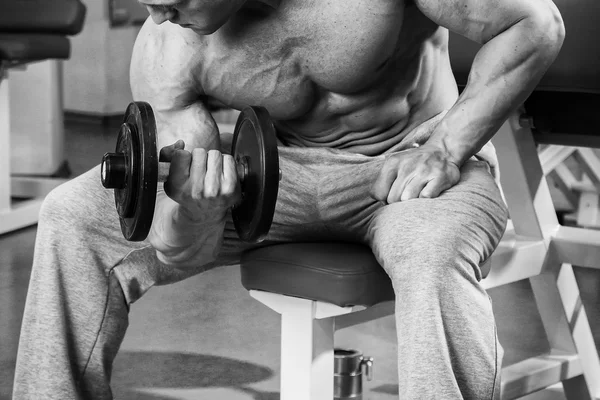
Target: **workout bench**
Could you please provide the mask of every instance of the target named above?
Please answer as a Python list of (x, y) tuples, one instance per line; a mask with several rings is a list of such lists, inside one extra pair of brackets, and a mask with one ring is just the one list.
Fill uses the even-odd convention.
[[(70, 44), (68, 36), (81, 32), (85, 15), (85, 6), (78, 0), (36, 0), (32, 1), (8, 0), (0, 3), (0, 235), (36, 223), (41, 204), (46, 194), (63, 181), (20, 177), (12, 177), (10, 171), (10, 132), (8, 70), (12, 67), (23, 66), (27, 63), (49, 59), (67, 59), (70, 54)], [(13, 198), (30, 199), (12, 202)]]
[[(571, 265), (600, 269), (600, 231), (560, 226), (537, 152), (537, 143), (565, 144), (586, 147), (594, 145), (598, 140), (590, 140), (594, 127), (599, 127), (600, 85), (600, 56), (594, 39), (600, 36), (600, 3), (595, 0), (584, 0), (575, 4), (566, 0), (555, 0), (565, 20), (567, 36), (562, 52), (535, 92), (516, 113), (510, 116), (493, 140), (499, 157), (501, 180), (511, 219), (503, 240), (491, 259), (492, 268), (483, 281), (487, 289), (529, 278), (551, 350), (547, 353), (502, 368), (502, 399), (514, 399), (561, 382), (568, 400), (600, 400), (600, 361)], [(281, 314), (281, 400), (328, 400), (333, 399), (334, 331), (391, 314), (394, 309), (392, 285), (366, 246), (339, 243), (297, 243), (274, 245), (244, 253), (241, 263), (242, 284), (254, 298)], [(478, 45), (459, 37), (452, 37), (450, 50), (453, 67), (459, 83), (465, 84)]]

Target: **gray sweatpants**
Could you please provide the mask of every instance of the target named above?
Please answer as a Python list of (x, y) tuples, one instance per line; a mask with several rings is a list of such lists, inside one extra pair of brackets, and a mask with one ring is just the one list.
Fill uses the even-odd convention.
[[(385, 157), (369, 157), (336, 150), (280, 147), (280, 163), (283, 173), (274, 221), (267, 240), (271, 242), (314, 240), (346, 240), (368, 244), (391, 279), (396, 293), (396, 313), (400, 399), (491, 399), (498, 390), (502, 352), (497, 340), (494, 318), (489, 298), (480, 284), (481, 274), (479, 265), (491, 255), (505, 230), (507, 212), (500, 193), (485, 161), (470, 161), (464, 165), (460, 182), (436, 199), (418, 199), (387, 205), (373, 200), (368, 194)], [(112, 364), (128, 325), (128, 307), (153, 286), (175, 282), (206, 270), (207, 266), (184, 270), (163, 266), (147, 242), (129, 243), (121, 235), (112, 192), (101, 187), (98, 167), (52, 191), (46, 199), (40, 215), (32, 273), (23, 321), (14, 386), (14, 399), (111, 399), (110, 379)], [(241, 252), (250, 247), (237, 238), (232, 223), (228, 221), (219, 265), (238, 263)]]

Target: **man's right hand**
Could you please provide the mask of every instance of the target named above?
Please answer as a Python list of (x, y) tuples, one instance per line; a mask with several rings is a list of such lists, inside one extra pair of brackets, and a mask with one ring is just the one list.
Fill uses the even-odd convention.
[(207, 150), (200, 148), (193, 149), (191, 152), (184, 149), (185, 145), (183, 141), (179, 140), (174, 144), (163, 148), (160, 152), (160, 161), (170, 162), (169, 176), (164, 186), (167, 195), (181, 206), (183, 211), (190, 219), (199, 221), (204, 220), (223, 220), (227, 210), (234, 205), (239, 203), (241, 199), (241, 189), (234, 159), (231, 155), (224, 154), (217, 150)]

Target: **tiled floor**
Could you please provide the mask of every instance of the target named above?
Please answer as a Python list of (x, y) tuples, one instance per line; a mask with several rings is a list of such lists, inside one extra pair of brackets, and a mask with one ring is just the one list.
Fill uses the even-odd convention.
[[(241, 285), (237, 266), (210, 271), (174, 285), (155, 288), (132, 306), (130, 326), (114, 369), (113, 386), (117, 399), (189, 399), (278, 400), (279, 328), (277, 315), (251, 299)], [(10, 399), (18, 337), (30, 271), (36, 228), (32, 227), (0, 237), (0, 399)], [(508, 364), (545, 351), (548, 347), (529, 285), (526, 281), (491, 290), (501, 340), (506, 350), (505, 363)], [(394, 323), (391, 317), (372, 323), (338, 332), (337, 345), (360, 349), (375, 358), (375, 379), (366, 385), (366, 399), (379, 400), (394, 399), (396, 390), (395, 343)], [(99, 162), (103, 153), (113, 149), (116, 129), (112, 121), (104, 124), (70, 120), (67, 124), (67, 158), (75, 176)], [(577, 273), (581, 287), (582, 296), (597, 342), (600, 348), (600, 271), (578, 269)], [(532, 399), (564, 399), (559, 389), (544, 391), (528, 398)]]

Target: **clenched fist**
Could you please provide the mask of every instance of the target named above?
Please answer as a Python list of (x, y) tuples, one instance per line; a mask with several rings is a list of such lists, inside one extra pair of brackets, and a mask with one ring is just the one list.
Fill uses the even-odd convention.
[(241, 200), (241, 189), (234, 159), (231, 155), (224, 154), (217, 150), (208, 150), (197, 148), (190, 151), (185, 150), (183, 141), (179, 141), (174, 144), (163, 148), (160, 152), (160, 161), (170, 162), (169, 176), (164, 186), (166, 194), (183, 208), (192, 219), (199, 219), (211, 216), (215, 219), (220, 219), (224, 217), (227, 210)]

